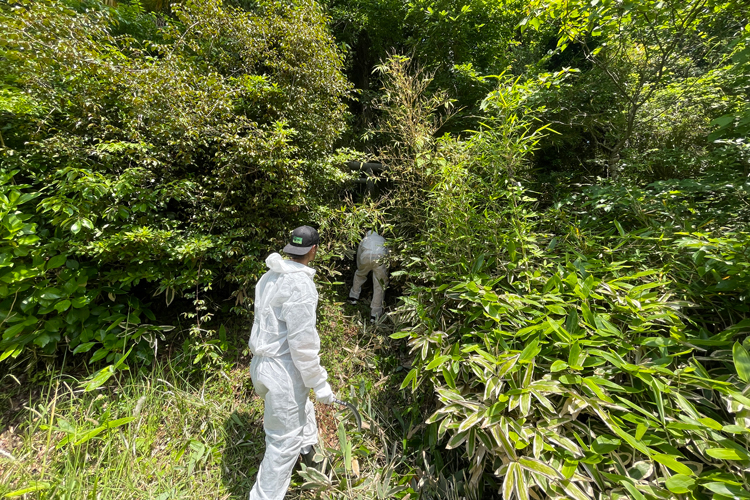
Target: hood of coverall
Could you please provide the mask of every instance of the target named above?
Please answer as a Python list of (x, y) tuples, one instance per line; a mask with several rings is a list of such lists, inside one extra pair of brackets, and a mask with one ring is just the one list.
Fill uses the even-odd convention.
[(282, 274), (297, 272), (303, 272), (311, 277), (315, 275), (316, 271), (312, 268), (300, 263), (290, 260), (286, 260), (278, 253), (273, 253), (268, 256), (265, 262), (269, 269), (272, 271)]

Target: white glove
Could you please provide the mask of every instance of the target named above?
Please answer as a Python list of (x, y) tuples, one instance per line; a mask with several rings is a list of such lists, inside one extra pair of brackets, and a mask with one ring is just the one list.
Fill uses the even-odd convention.
[(333, 404), (336, 398), (328, 382), (324, 382), (324, 383), (315, 388), (314, 389), (317, 401), (324, 404)]

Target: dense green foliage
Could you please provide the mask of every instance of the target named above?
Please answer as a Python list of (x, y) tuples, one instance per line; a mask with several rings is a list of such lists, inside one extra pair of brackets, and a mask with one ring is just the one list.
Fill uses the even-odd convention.
[(252, 13), (224, 7), (218, 2), (197, 2), (173, 7), (174, 16), (166, 21), (135, 6), (77, 11), (58, 3), (36, 2), (5, 9), (0, 20), (4, 37), (2, 49), (4, 130), (3, 169), (3, 283), (0, 306), (4, 330), (0, 354), (16, 356), (29, 344), (52, 354), (60, 341), (76, 353), (93, 350), (92, 362), (105, 357), (110, 362), (133, 346), (141, 358), (150, 359), (165, 329), (152, 325), (163, 304), (188, 299), (169, 316), (187, 313), (196, 339), (214, 342), (202, 324), (227, 306), (210, 302), (210, 288), (224, 287), (221, 297), (242, 304), (259, 272), (266, 249), (304, 209), (316, 207), (343, 175), (324, 160), (340, 131), (344, 113), (340, 99), (349, 87), (339, 71), (342, 63), (327, 33), (319, 8), (312, 3), (286, 4), (267, 2)]
[[(183, 341), (180, 355), (210, 372), (230, 346), (225, 327), (234, 312), (243, 317), (266, 253), (280, 248), (286, 229), (310, 221), (321, 229), (320, 280), (332, 300), (344, 299), (332, 278), (344, 274), (363, 229), (377, 229), (390, 240), (393, 308), (373, 330), (388, 330), (394, 342), (375, 363), (392, 377), (360, 384), (359, 395), (393, 383), (399, 397), (367, 403), (372, 420), (399, 421), (376, 452), (371, 437), (357, 449), (340, 426), (341, 451), (332, 474), (304, 473), (306, 484), (332, 498), (397, 496), (491, 498), (656, 499), (750, 499), (750, 150), (747, 141), (750, 88), (750, 28), (744, 3), (732, 0), (643, 1), (583, 0), (396, 2), (374, 0), (215, 2), (172, 3), (36, 2), (2, 8), (0, 26), (7, 35), (0, 45), (1, 212), (0, 281), (0, 355), (6, 364), (47, 355), (108, 364), (88, 381), (88, 390), (104, 384), (127, 361), (151, 361), (162, 345)], [(384, 166), (364, 194), (343, 167), (353, 157), (380, 160)], [(347, 347), (329, 358), (343, 369), (358, 355)], [(352, 480), (354, 459), (370, 462), (370, 477)], [(394, 432), (403, 457), (388, 448)]]
[[(401, 310), (401, 322), (407, 327), (393, 338), (408, 338), (415, 364), (401, 386), (436, 392), (428, 433), (435, 461), (445, 463), (435, 442), (464, 449), (470, 474), (467, 484), (480, 487), (494, 475), (504, 497), (635, 498), (670, 498), (675, 494), (737, 494), (748, 487), (744, 464), (748, 459), (748, 369), (747, 270), (749, 182), (737, 172), (736, 158), (713, 164), (711, 174), (695, 180), (663, 181), (639, 188), (615, 182), (591, 187), (544, 210), (536, 209), (536, 198), (518, 179), (540, 138), (525, 103), (530, 88), (506, 79), (482, 104), (487, 113), (484, 128), (465, 144), (446, 140), (404, 162), (414, 169), (433, 172), (420, 187), (427, 201), (422, 214), (395, 210), (394, 231), (405, 226), (399, 218), (419, 216), (420, 235), (401, 239), (410, 291)], [(396, 207), (406, 204), (397, 190), (391, 192)], [(395, 74), (391, 85), (398, 87), (403, 78)]]

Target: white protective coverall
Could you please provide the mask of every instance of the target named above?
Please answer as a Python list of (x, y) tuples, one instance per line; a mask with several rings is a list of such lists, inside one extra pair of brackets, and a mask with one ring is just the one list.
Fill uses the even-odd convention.
[(379, 317), (383, 312), (383, 308), (384, 290), (388, 283), (388, 269), (384, 257), (388, 255), (388, 250), (385, 246), (385, 238), (372, 231), (368, 231), (365, 238), (359, 244), (357, 255), (357, 267), (349, 297), (355, 299), (359, 299), (361, 288), (365, 281), (369, 272), (372, 271), (373, 275), (373, 295), (370, 306), (372, 316)]
[(249, 344), (253, 356), (250, 367), (252, 380), (255, 390), (265, 401), (264, 424), (266, 448), (264, 457), (259, 467), (257, 478), (249, 496), (250, 500), (282, 500), (287, 490), (295, 463), (302, 450), (317, 443), (317, 427), (313, 405), (308, 397), (309, 389), (313, 388), (319, 401), (332, 404), (334, 396), (327, 381), (327, 372), (320, 364), (319, 355), (320, 341), (315, 325), (318, 296), (313, 279), (315, 270), (305, 265), (282, 258), (277, 252), (265, 259), (270, 271), (263, 275), (256, 287), (255, 317)]

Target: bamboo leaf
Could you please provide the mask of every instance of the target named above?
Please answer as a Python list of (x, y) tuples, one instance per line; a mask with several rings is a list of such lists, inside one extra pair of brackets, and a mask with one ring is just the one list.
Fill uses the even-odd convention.
[(469, 429), (476, 424), (479, 419), (481, 412), (474, 412), (459, 425), (458, 432), (461, 433)]
[(525, 469), (533, 473), (541, 474), (550, 479), (562, 479), (562, 475), (554, 468), (547, 464), (546, 464), (539, 460), (526, 457), (519, 458), (519, 464)]
[(735, 449), (731, 448), (713, 448), (705, 450), (706, 454), (714, 458), (725, 460), (732, 460), (739, 461), (750, 460), (750, 456), (747, 454)]
[(541, 350), (539, 346), (539, 339), (535, 338), (532, 342), (528, 344), (520, 354), (518, 361), (520, 363), (527, 363), (531, 361)]
[(579, 487), (569, 480), (561, 481), (560, 484), (561, 486), (569, 496), (575, 500), (590, 500), (590, 497), (583, 492)]
[(446, 361), (450, 359), (450, 356), (445, 355), (441, 355), (432, 360), (427, 366), (426, 369), (429, 370), (433, 370), (437, 367), (441, 365)]
[(407, 387), (417, 375), (417, 369), (413, 368), (407, 375), (403, 381), (400, 387), (401, 390)]
[(692, 475), (693, 471), (687, 466), (683, 464), (678, 461), (676, 456), (663, 454), (654, 454), (650, 457), (655, 461), (658, 462), (679, 474)]
[(733, 349), (733, 356), (735, 368), (740, 379), (745, 382), (750, 382), (750, 355), (744, 347), (739, 342), (735, 342)]
[(516, 481), (515, 482), (516, 492), (518, 496), (519, 500), (529, 500), (529, 488), (524, 475), (523, 468), (519, 464), (515, 463), (513, 469), (514, 469)]
[(658, 410), (662, 425), (666, 425), (665, 415), (664, 404), (661, 391), (657, 383), (656, 379), (653, 379), (651, 385), (654, 395), (654, 400), (656, 404)]
[(714, 430), (720, 431), (724, 428), (723, 427), (720, 423), (713, 419), (706, 417), (698, 419), (699, 422), (708, 427)]
[(453, 435), (447, 444), (445, 449), (453, 449), (459, 446), (466, 440), (468, 434), (467, 430), (463, 432), (460, 432)]
[(683, 494), (688, 493), (694, 488), (695, 484), (695, 480), (689, 476), (681, 474), (677, 474), (666, 479), (665, 485), (672, 493), (679, 494)]
[(625, 487), (635, 500), (646, 500), (645, 496), (629, 481), (623, 481), (622, 484)]
[(557, 360), (551, 365), (550, 370), (550, 372), (555, 373), (563, 370), (567, 368), (568, 368), (569, 365), (565, 362), (561, 360)]
[(750, 493), (745, 490), (741, 487), (726, 483), (718, 482), (711, 482), (701, 485), (704, 487), (715, 493), (732, 498), (746, 498), (750, 499)]
[(510, 463), (506, 470), (504, 479), (503, 484), (503, 498), (506, 500), (512, 500), (513, 496), (513, 492), (515, 489), (515, 478), (512, 467), (516, 464)]
[(512, 446), (504, 430), (499, 423), (490, 428), (492, 434), (495, 439), (496, 443), (502, 447), (508, 457), (512, 460), (516, 460), (517, 458), (514, 445)]

